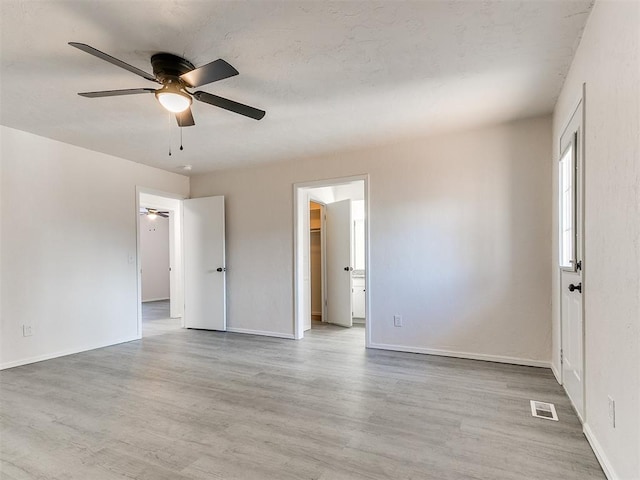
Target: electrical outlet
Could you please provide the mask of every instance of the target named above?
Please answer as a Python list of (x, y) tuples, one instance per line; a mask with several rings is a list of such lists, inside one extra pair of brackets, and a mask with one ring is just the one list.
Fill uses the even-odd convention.
[(33, 334), (33, 330), (31, 325), (23, 325), (23, 336), (25, 337), (32, 336)]
[(615, 400), (610, 396), (608, 396), (608, 409), (609, 417), (611, 424), (612, 428), (615, 428)]
[(393, 320), (394, 318), (394, 326), (397, 327), (402, 327), (402, 316), (400, 315), (394, 315)]

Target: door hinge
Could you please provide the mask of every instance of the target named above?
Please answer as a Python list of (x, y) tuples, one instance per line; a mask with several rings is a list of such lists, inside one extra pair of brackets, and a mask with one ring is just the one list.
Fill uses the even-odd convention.
[(581, 260), (576, 262), (576, 271), (581, 271), (582, 269), (582, 262)]
[(561, 349), (560, 352), (560, 362), (562, 365), (563, 361), (563, 349)]

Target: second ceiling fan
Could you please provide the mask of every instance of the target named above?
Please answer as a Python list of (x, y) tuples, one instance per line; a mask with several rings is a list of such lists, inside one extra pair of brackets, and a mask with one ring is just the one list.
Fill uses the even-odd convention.
[(142, 88), (88, 92), (79, 93), (80, 96), (91, 98), (150, 93), (154, 93), (157, 99), (165, 109), (175, 114), (177, 122), (180, 127), (193, 126), (195, 122), (191, 110), (192, 99), (215, 106), (258, 120), (262, 119), (266, 112), (262, 110), (202, 91), (191, 92), (187, 90), (237, 75), (238, 71), (226, 61), (219, 59), (197, 68), (192, 63), (185, 59), (169, 53), (159, 53), (152, 56), (151, 61), (153, 75), (135, 67), (83, 43), (69, 42), (70, 45), (83, 51), (149, 80), (160, 84), (161, 88)]

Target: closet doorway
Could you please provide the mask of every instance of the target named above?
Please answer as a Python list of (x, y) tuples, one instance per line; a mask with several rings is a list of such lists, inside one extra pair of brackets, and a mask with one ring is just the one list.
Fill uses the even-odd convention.
[(324, 289), (323, 280), (326, 274), (324, 271), (323, 253), (324, 243), (323, 234), (324, 212), (324, 204), (314, 201), (310, 201), (310, 271), (311, 305), (311, 322), (322, 322), (324, 315)]

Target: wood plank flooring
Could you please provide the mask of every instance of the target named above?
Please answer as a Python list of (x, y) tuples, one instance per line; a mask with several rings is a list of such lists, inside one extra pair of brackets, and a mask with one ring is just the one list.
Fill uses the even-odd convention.
[(143, 337), (167, 333), (171, 331), (179, 330), (182, 326), (182, 322), (180, 318), (170, 318), (170, 304), (169, 300), (154, 301), (142, 303), (142, 317)]
[[(0, 373), (0, 477), (4, 480), (41, 479), (115, 480), (304, 479), (335, 480), (383, 479), (584, 480), (604, 478), (567, 399), (549, 370), (458, 359), (364, 349), (363, 329), (326, 326), (308, 331), (303, 341), (191, 330), (176, 330), (137, 341), (7, 370)], [(555, 402), (560, 422), (531, 418), (528, 399)]]

